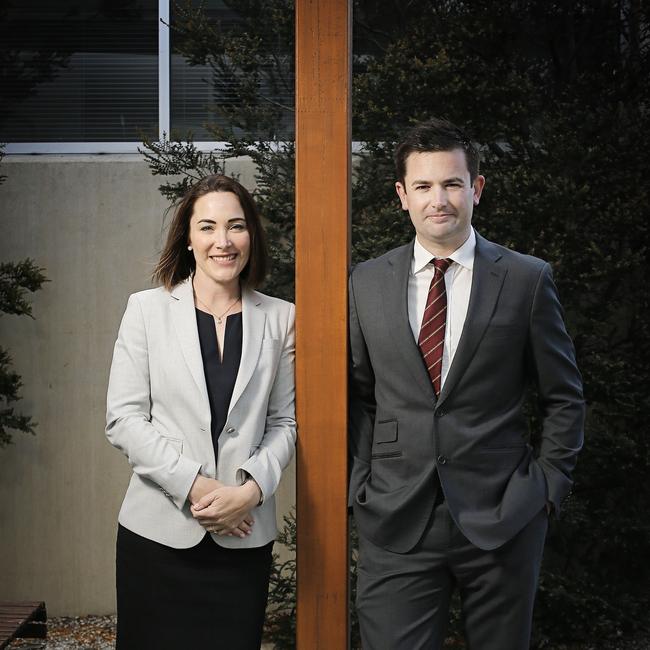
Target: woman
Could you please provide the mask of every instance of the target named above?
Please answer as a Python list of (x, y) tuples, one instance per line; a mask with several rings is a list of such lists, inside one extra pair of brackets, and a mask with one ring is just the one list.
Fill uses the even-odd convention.
[(273, 544), (276, 533), (274, 493), (295, 449), (296, 428), (294, 413), (294, 305), (253, 290), (264, 279), (267, 257), (265, 239), (256, 206), (247, 190), (233, 179), (213, 174), (194, 185), (178, 205), (154, 277), (162, 286), (130, 296), (115, 346), (108, 390), (106, 435), (111, 443), (125, 453), (134, 471), (119, 515), (117, 550), (118, 649), (213, 648), (252, 650), (260, 647)]

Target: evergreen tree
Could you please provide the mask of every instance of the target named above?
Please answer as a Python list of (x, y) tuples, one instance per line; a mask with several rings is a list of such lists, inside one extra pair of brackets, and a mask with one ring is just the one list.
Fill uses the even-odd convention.
[[(0, 313), (32, 316), (31, 306), (26, 297), (26, 291), (33, 292), (41, 288), (46, 279), (41, 268), (37, 267), (31, 259), (26, 259), (16, 263), (6, 262), (0, 264)], [(34, 428), (37, 424), (28, 416), (16, 411), (13, 404), (20, 399), (20, 389), (22, 385), (20, 377), (11, 367), (11, 358), (6, 349), (0, 346), (0, 449), (12, 442), (12, 430), (34, 434)], [(0, 175), (0, 185), (4, 182), (6, 176)], [(4, 156), (3, 151), (0, 147), (0, 162)]]

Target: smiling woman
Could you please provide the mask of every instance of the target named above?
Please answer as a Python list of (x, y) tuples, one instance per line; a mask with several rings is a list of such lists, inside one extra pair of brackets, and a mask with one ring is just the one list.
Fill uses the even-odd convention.
[(110, 442), (125, 453), (134, 472), (120, 512), (117, 545), (117, 648), (219, 647), (250, 650), (260, 648), (273, 545), (276, 534), (274, 493), (294, 451), (296, 431), (294, 411), (294, 305), (255, 291), (266, 270), (266, 243), (257, 209), (248, 191), (235, 180), (213, 174), (194, 185), (178, 205), (154, 276), (163, 286), (131, 295), (116, 343), (109, 385), (106, 432)]
[[(190, 233), (192, 223), (197, 224), (199, 210), (202, 218), (214, 219), (214, 213), (211, 214), (210, 207), (214, 205), (217, 210), (230, 209), (236, 210), (225, 219), (243, 217), (250, 242), (249, 263), (241, 270), (240, 281), (255, 287), (261, 284), (266, 274), (267, 263), (266, 240), (257, 208), (249, 192), (239, 183), (231, 178), (219, 175), (211, 175), (196, 183), (180, 201), (169, 229), (167, 241), (154, 272), (154, 280), (165, 286), (168, 290), (194, 273), (198, 262), (191, 250)], [(235, 195), (230, 200), (219, 195), (230, 195)], [(192, 217), (196, 213), (197, 218), (192, 221)], [(233, 199), (237, 201), (238, 206), (233, 203)]]
[(230, 287), (235, 293), (239, 292), (239, 276), (248, 263), (250, 254), (250, 237), (244, 212), (236, 195), (230, 192), (212, 192), (200, 197), (195, 203), (190, 223), (189, 244), (188, 249), (194, 252), (196, 267), (194, 285), (207, 283), (214, 282)]

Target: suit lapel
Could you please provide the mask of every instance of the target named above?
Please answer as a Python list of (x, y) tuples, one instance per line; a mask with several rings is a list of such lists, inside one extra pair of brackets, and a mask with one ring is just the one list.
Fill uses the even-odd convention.
[(408, 284), (413, 255), (413, 241), (410, 244), (395, 250), (393, 255), (389, 256), (386, 274), (386, 281), (381, 290), (384, 302), (384, 312), (392, 338), (406, 366), (410, 371), (414, 379), (429, 399), (434, 399), (435, 395), (419, 349), (415, 340), (410, 326), (408, 314)]
[(177, 335), (184, 358), (187, 364), (205, 405), (209, 405), (204, 369), (199, 340), (191, 278), (178, 285), (171, 291), (170, 309), (172, 321)]
[(498, 248), (477, 234), (477, 238), (470, 296), (467, 314), (457, 349), (438, 400), (438, 405), (442, 404), (457, 384), (470, 362), (489, 322), (494, 312), (497, 302), (507, 271), (503, 266), (498, 264), (501, 254)]
[(254, 291), (243, 289), (242, 294), (242, 325), (243, 329), (242, 342), (242, 355), (238, 373), (229, 407), (229, 415), (250, 381), (258, 362), (265, 328), (266, 314), (260, 306), (260, 301)]

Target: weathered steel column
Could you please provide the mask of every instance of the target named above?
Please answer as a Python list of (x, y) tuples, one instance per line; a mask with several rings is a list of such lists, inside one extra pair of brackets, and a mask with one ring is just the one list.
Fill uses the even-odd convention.
[(347, 278), (349, 265), (351, 116), (350, 98), (351, 76), (351, 4), (349, 0), (296, 0), (296, 294), (297, 316), (297, 409), (299, 428), (297, 479), (297, 571), (298, 575), (297, 644), (299, 650), (345, 650), (348, 645), (348, 549), (346, 500), (347, 462)]

